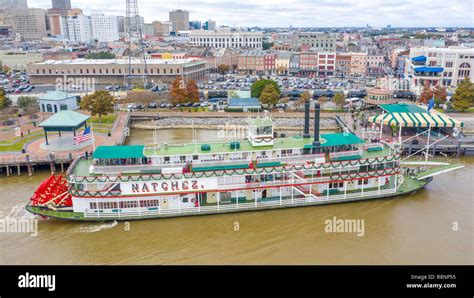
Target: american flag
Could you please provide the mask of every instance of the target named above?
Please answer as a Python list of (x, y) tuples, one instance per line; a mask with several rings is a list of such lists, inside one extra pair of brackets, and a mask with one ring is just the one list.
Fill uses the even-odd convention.
[(84, 142), (90, 139), (92, 139), (92, 135), (90, 127), (86, 127), (80, 134), (74, 137), (74, 144), (76, 145), (82, 142)]

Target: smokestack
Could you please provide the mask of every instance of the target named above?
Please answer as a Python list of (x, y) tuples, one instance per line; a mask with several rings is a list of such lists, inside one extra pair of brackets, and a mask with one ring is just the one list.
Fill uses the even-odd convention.
[(309, 131), (310, 121), (310, 103), (309, 101), (305, 101), (304, 109), (305, 107), (304, 114), (304, 125), (303, 138), (310, 138), (311, 136)]
[(319, 131), (320, 123), (320, 105), (317, 103), (315, 103), (314, 120), (314, 131), (313, 150), (313, 154), (321, 153), (320, 152), (320, 144), (319, 140), (320, 130)]

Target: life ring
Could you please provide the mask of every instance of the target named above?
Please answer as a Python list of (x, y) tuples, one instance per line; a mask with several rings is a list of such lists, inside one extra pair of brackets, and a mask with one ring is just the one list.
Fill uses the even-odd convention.
[(192, 203), (195, 203), (196, 201), (195, 197), (194, 199), (193, 197), (191, 200)]
[(404, 176), (400, 174), (399, 174), (397, 178), (399, 186), (400, 184), (401, 186), (404, 182)]
[(456, 138), (457, 137), (459, 136), (460, 132), (458, 128), (454, 128), (452, 132), (452, 136)]

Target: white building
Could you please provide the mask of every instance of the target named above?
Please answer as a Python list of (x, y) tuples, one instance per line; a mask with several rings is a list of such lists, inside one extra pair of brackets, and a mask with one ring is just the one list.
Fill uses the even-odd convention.
[(463, 47), (435, 48), (418, 47), (410, 49), (410, 53), (405, 64), (405, 76), (411, 80), (412, 86), (416, 86), (423, 87), (427, 82), (432, 86), (440, 85), (448, 87), (456, 87), (467, 75), (473, 82), (474, 78), (474, 49)]
[(230, 47), (237, 48), (241, 48), (245, 47), (258, 49), (262, 49), (263, 32), (235, 31), (227, 29), (220, 29), (218, 30), (194, 30), (190, 32), (189, 39), (191, 45), (198, 46), (217, 48), (226, 48)]
[(111, 16), (100, 13), (91, 13), (92, 38), (100, 42), (111, 42), (119, 40), (118, 25), (116, 16)]
[(92, 30), (91, 17), (81, 14), (76, 15), (67, 17), (68, 37), (71, 43), (90, 43), (92, 40)]

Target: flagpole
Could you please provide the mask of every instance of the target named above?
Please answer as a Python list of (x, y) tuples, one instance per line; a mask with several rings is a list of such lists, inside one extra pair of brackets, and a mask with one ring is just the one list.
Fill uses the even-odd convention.
[(91, 133), (93, 142), (92, 146), (93, 144), (93, 150), (95, 153), (95, 140), (93, 130), (93, 125), (92, 121), (90, 126), (91, 130)]

